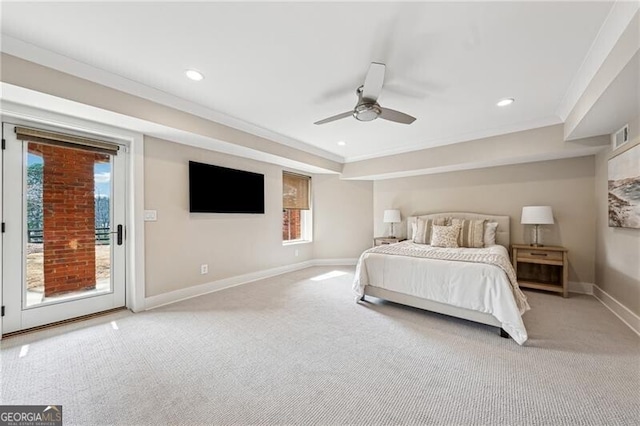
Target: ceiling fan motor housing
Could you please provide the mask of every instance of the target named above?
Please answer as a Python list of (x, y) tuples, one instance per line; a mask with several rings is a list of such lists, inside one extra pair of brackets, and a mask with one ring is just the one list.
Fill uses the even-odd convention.
[(371, 121), (377, 118), (382, 112), (380, 106), (376, 103), (365, 103), (357, 105), (354, 110), (353, 115), (357, 120), (365, 122), (367, 121)]

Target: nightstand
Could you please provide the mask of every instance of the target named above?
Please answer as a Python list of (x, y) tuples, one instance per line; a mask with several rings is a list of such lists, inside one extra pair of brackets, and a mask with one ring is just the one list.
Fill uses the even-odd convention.
[(374, 237), (373, 242), (373, 246), (387, 245), (390, 244), (397, 243), (404, 240), (398, 237)]
[(523, 288), (529, 288), (554, 292), (561, 293), (564, 297), (568, 297), (568, 262), (567, 255), (568, 251), (566, 248), (557, 246), (542, 246), (538, 247), (527, 245), (512, 245), (512, 261), (514, 269), (516, 273), (519, 286)]

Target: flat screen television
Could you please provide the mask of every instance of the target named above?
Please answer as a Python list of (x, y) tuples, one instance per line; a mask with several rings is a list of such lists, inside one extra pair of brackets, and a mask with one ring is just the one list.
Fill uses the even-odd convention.
[(189, 197), (190, 213), (239, 213), (264, 214), (264, 175), (257, 173), (227, 168), (213, 165), (189, 161)]

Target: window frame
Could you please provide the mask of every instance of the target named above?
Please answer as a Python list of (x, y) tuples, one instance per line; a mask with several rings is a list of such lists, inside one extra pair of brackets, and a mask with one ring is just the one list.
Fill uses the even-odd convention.
[[(283, 245), (290, 245), (310, 243), (313, 241), (313, 208), (312, 201), (313, 197), (312, 194), (313, 188), (312, 183), (312, 176), (302, 174), (285, 170), (282, 171), (283, 181), (285, 174), (296, 175), (306, 178), (308, 182), (308, 205), (309, 209), (290, 209), (282, 208), (283, 215), (281, 219), (282, 227), (284, 227), (284, 214), (288, 211), (298, 210), (300, 213), (300, 238), (288, 240), (282, 239)], [(283, 190), (283, 198), (284, 196), (284, 188)], [(285, 231), (282, 228), (281, 231)]]

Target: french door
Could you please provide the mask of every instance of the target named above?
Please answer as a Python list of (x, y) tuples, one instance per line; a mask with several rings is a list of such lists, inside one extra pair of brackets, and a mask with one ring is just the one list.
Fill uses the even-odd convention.
[(124, 228), (125, 218), (125, 173), (126, 153), (117, 144), (46, 129), (3, 123), (3, 138), (5, 142), (2, 158), (2, 220), (4, 228), (2, 244), (2, 302), (4, 313), (2, 324), (2, 334), (8, 333), (115, 308), (125, 306), (125, 258), (126, 244)]

